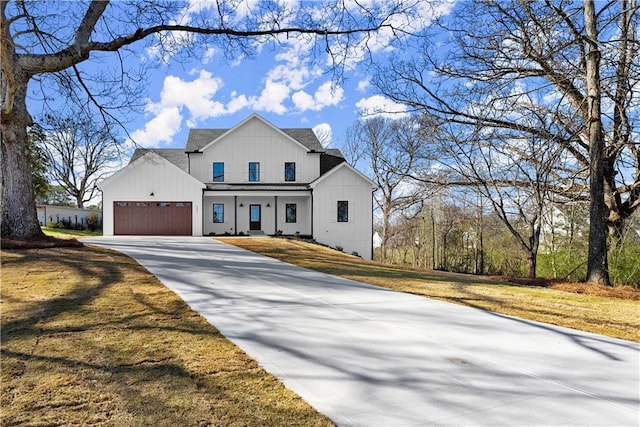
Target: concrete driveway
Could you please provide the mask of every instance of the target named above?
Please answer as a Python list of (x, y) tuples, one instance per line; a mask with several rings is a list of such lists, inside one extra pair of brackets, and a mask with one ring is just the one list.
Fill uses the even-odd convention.
[(132, 237), (103, 237), (84, 241), (110, 247), (132, 256), (229, 338), (313, 406), (341, 426), (416, 426), (461, 425), (512, 426), (521, 425), (640, 426), (640, 344), (520, 319), (374, 287), (295, 267), (206, 238)]

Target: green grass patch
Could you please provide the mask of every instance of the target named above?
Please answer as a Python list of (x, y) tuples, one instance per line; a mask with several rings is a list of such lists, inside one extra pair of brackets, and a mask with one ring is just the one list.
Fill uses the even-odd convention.
[(368, 261), (327, 248), (302, 241), (279, 238), (219, 238), (219, 240), (299, 266), (387, 288), (442, 300), (518, 317), (636, 341), (640, 341), (640, 291), (628, 286), (614, 288), (574, 283), (549, 283), (539, 286), (545, 282), (538, 282), (533, 286), (526, 283), (509, 283), (505, 279), (435, 271), (420, 271), (406, 267), (384, 264)]
[(51, 426), (84, 425), (125, 426), (257, 426), (274, 425), (327, 426), (332, 424), (224, 337), (202, 317), (192, 310), (176, 295), (132, 259), (110, 250), (88, 246), (80, 248), (2, 250), (1, 326), (0, 425), (44, 425)]
[(41, 228), (45, 235), (46, 235), (58, 238), (73, 238), (90, 237), (101, 236), (103, 232), (99, 231), (78, 230), (55, 228), (41, 227)]

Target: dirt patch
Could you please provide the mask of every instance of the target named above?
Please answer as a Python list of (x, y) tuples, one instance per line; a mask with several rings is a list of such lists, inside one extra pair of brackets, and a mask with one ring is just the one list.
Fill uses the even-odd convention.
[(636, 301), (640, 300), (640, 289), (628, 285), (622, 286), (609, 286), (594, 284), (583, 282), (573, 282), (543, 278), (518, 278), (498, 276), (489, 276), (491, 279), (513, 285), (528, 287), (537, 287), (546, 288), (579, 294), (593, 296), (617, 298)]
[(595, 296), (618, 298), (622, 299), (640, 301), (640, 290), (637, 289), (631, 286), (608, 286), (577, 282), (561, 282), (557, 283), (550, 283), (547, 287), (558, 290), (580, 294)]
[(54, 237), (46, 236), (42, 238), (33, 240), (18, 240), (1, 238), (1, 249), (41, 249), (61, 247), (83, 247), (84, 244), (75, 239), (59, 239)]

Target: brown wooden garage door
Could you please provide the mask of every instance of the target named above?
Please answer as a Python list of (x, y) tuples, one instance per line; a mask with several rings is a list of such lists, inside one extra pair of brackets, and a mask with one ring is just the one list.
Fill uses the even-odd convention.
[(118, 201), (114, 203), (114, 234), (119, 235), (192, 235), (192, 202), (150, 202)]

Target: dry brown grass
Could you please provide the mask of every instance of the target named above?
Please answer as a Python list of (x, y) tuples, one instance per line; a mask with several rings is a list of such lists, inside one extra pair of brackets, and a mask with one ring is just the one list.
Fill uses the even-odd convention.
[(558, 325), (640, 342), (640, 305), (638, 301), (640, 292), (630, 287), (618, 288), (597, 287), (592, 285), (557, 283), (545, 286), (534, 286), (521, 283), (510, 283), (503, 279), (435, 271), (418, 271), (409, 268), (371, 262), (324, 247), (301, 241), (279, 238), (234, 238), (219, 238), (219, 240), (293, 264), (370, 284), (474, 307), (512, 316)]
[(1, 412), (0, 425), (27, 425), (170, 426), (197, 426), (332, 425), (328, 419), (317, 412), (226, 339), (213, 327), (133, 260), (114, 251), (92, 247), (2, 251), (1, 325), (2, 329), (0, 402)]

